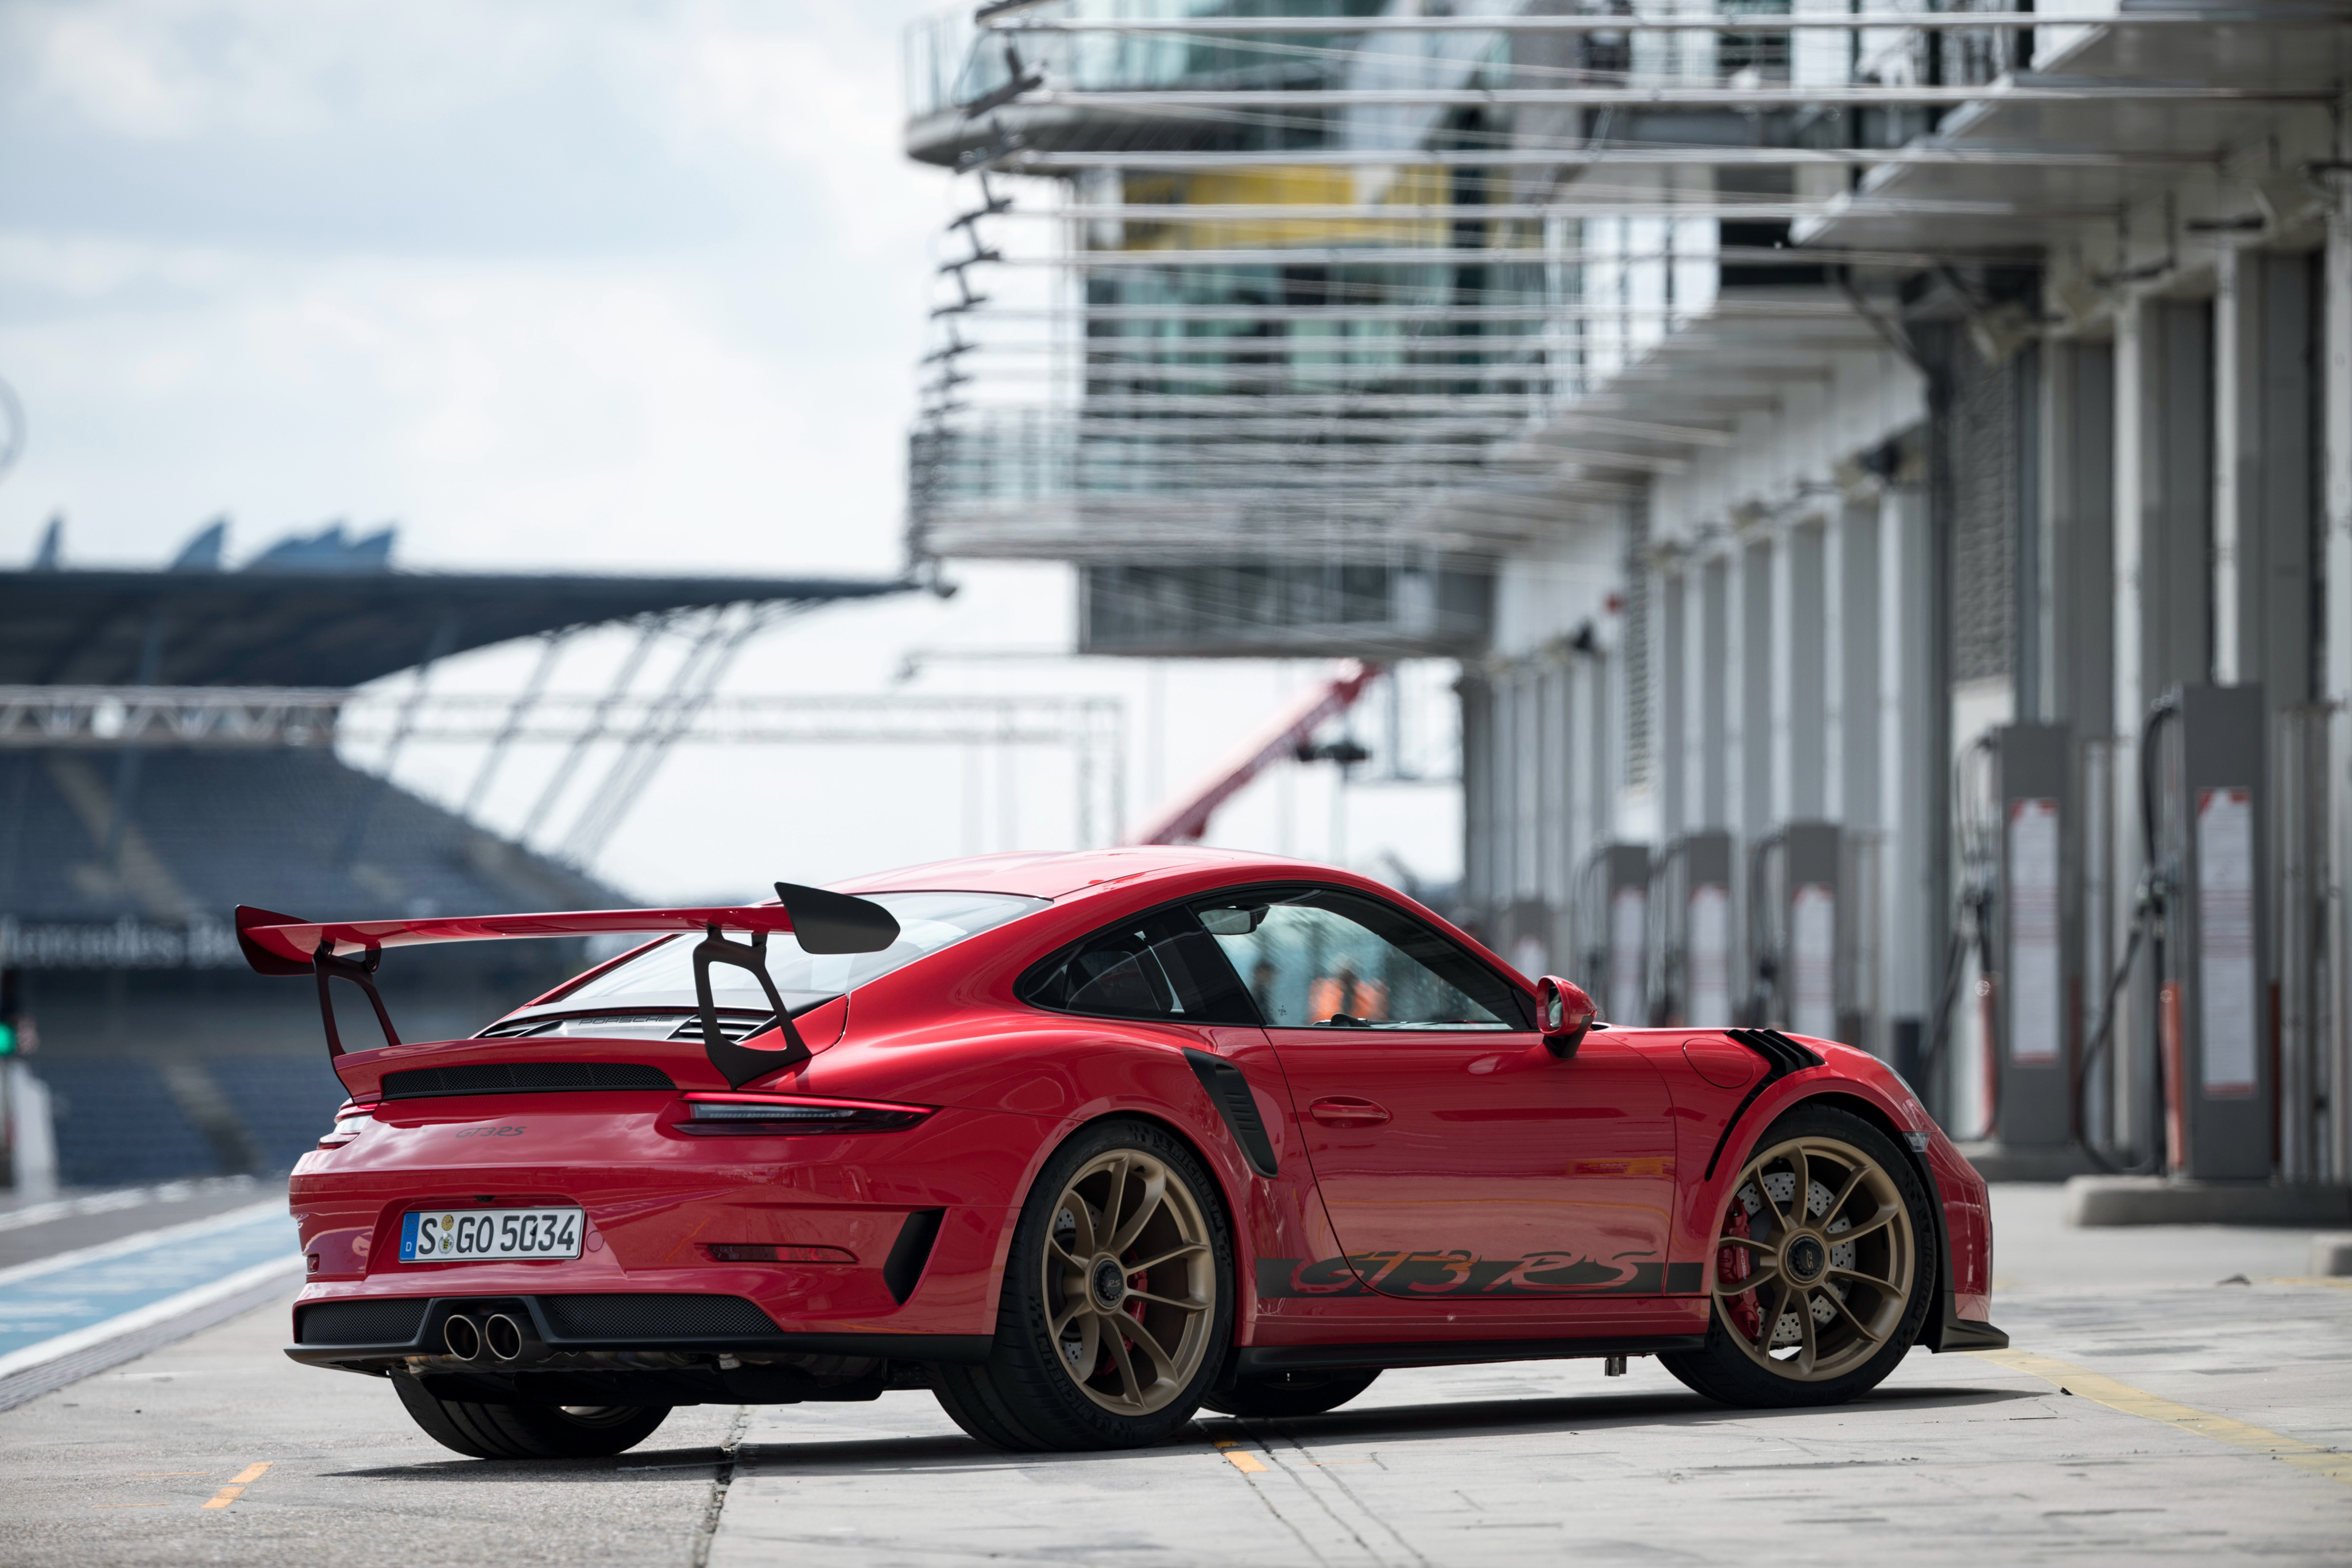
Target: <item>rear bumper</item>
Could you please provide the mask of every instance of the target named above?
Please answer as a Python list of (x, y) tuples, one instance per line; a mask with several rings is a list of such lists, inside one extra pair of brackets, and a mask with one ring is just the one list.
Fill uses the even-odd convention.
[[(718, 1366), (722, 1359), (770, 1365), (820, 1359), (977, 1364), (986, 1359), (991, 1340), (983, 1335), (784, 1331), (752, 1301), (741, 1296), (668, 1292), (590, 1293), (394, 1297), (379, 1296), (297, 1304), (291, 1359), (307, 1364), (373, 1374), (399, 1369), (436, 1375), (509, 1377), (552, 1370), (629, 1375)], [(450, 1354), (445, 1335), (449, 1318), (462, 1313), (481, 1321), (501, 1312), (529, 1330), (519, 1355), (502, 1362), (486, 1349), (469, 1361)]]

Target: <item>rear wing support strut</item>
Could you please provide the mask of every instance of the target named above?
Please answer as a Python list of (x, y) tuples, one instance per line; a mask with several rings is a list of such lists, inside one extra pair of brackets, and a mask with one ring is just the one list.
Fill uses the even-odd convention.
[[(753, 1079), (809, 1060), (812, 1056), (766, 967), (767, 931), (753, 932), (749, 945), (725, 940), (719, 925), (712, 923), (692, 954), (697, 998), (707, 1056), (734, 1089)], [(716, 963), (747, 970), (759, 982), (788, 1045), (782, 1052), (757, 1050), (726, 1040), (719, 1028), (710, 979), (710, 967)]]
[(331, 1059), (345, 1053), (338, 1030), (331, 988), (331, 979), (341, 978), (352, 982), (362, 991), (372, 1007), (388, 1046), (401, 1044), (373, 979), (382, 959), (381, 948), (369, 948), (362, 959), (337, 956), (328, 945), (322, 944), (312, 957), (312, 967), (315, 973), (323, 1026)]

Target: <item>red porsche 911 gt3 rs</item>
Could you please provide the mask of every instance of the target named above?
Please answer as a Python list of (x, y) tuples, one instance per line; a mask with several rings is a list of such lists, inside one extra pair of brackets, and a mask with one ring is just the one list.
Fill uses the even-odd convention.
[[(335, 1068), (352, 1096), (290, 1188), (310, 1277), (292, 1312), (295, 1360), (383, 1377), (434, 1438), (484, 1458), (614, 1454), (643, 1439), (679, 1404), (869, 1399), (890, 1388), (929, 1387), (965, 1431), (1008, 1450), (1126, 1447), (1168, 1437), (1196, 1411), (1305, 1416), (1341, 1405), (1389, 1366), (1654, 1354), (1690, 1387), (1740, 1406), (1833, 1403), (1875, 1385), (1907, 1352), (2004, 1345), (1990, 1322), (1986, 1189), (1900, 1079), (1865, 1052), (1764, 1030), (1633, 1030), (1601, 1024), (1573, 984), (1527, 980), (1447, 922), (1364, 877), (1292, 861), (1216, 851), (1155, 848), (957, 860), (743, 906), (318, 924), (240, 909), (239, 941), (263, 973), (316, 977)], [(461, 1040), (399, 1042), (371, 978), (387, 949), (419, 943), (603, 932), (656, 935)], [(330, 992), (339, 979), (365, 994), (382, 1046), (340, 1037)]]

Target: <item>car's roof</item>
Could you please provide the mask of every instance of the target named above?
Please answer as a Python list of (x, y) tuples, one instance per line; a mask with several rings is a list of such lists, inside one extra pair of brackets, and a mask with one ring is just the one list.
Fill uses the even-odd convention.
[(1262, 871), (1276, 877), (1327, 870), (1306, 862), (1254, 852), (1190, 846), (1150, 845), (1071, 852), (1009, 852), (929, 862), (829, 884), (844, 893), (936, 890), (1003, 893), (1054, 899), (1098, 884), (1159, 873), (1227, 869), (1244, 878)]

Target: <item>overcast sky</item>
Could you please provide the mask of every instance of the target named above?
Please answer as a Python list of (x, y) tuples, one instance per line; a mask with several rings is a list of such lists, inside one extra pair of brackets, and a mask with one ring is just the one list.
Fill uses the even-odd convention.
[[(298, 528), (396, 522), (403, 566), (893, 573), (899, 564), (904, 445), (947, 178), (902, 158), (899, 32), (928, 7), (894, 0), (626, 4), (620, 0), (7, 0), (0, 5), (0, 371), (29, 413), (26, 455), (0, 485), (0, 560), (27, 558), (49, 517), (63, 516), (69, 565), (162, 560), (211, 517), (229, 517), (231, 564)], [(631, 892), (656, 897), (821, 878), (981, 848), (1060, 844), (1072, 831), (1066, 764), (1028, 753), (1014, 772), (957, 753), (835, 749), (677, 753), (598, 864)], [(737, 691), (883, 691), (908, 647), (1068, 646), (1072, 595), (1057, 568), (958, 569), (961, 594), (828, 611), (753, 645), (729, 685)], [(1131, 702), (1130, 814), (1198, 771), (1320, 666), (1191, 665), (1166, 675), (1166, 739), (1151, 742), (1147, 672), (1106, 661), (941, 663), (908, 689), (1101, 691)], [(1423, 875), (1454, 875), (1455, 809), (1443, 789), (1354, 790), (1344, 850), (1370, 869), (1392, 849)], [(1255, 790), (1220, 819), (1213, 840), (1321, 855), (1331, 846), (1326, 769)], [(449, 799), (463, 793), (474, 756), (419, 747), (401, 760), (402, 781)], [(529, 657), (512, 650), (457, 660), (436, 678), (446, 686), (512, 689)], [(512, 828), (553, 762), (519, 756), (486, 814)], [(595, 690), (620, 654), (610, 637), (567, 654), (558, 688)], [(749, 808), (749, 821), (709, 811), (714, 795)], [(963, 795), (975, 774), (992, 793), (976, 812)], [(1019, 809), (1007, 815), (992, 790), (1009, 778)]]

